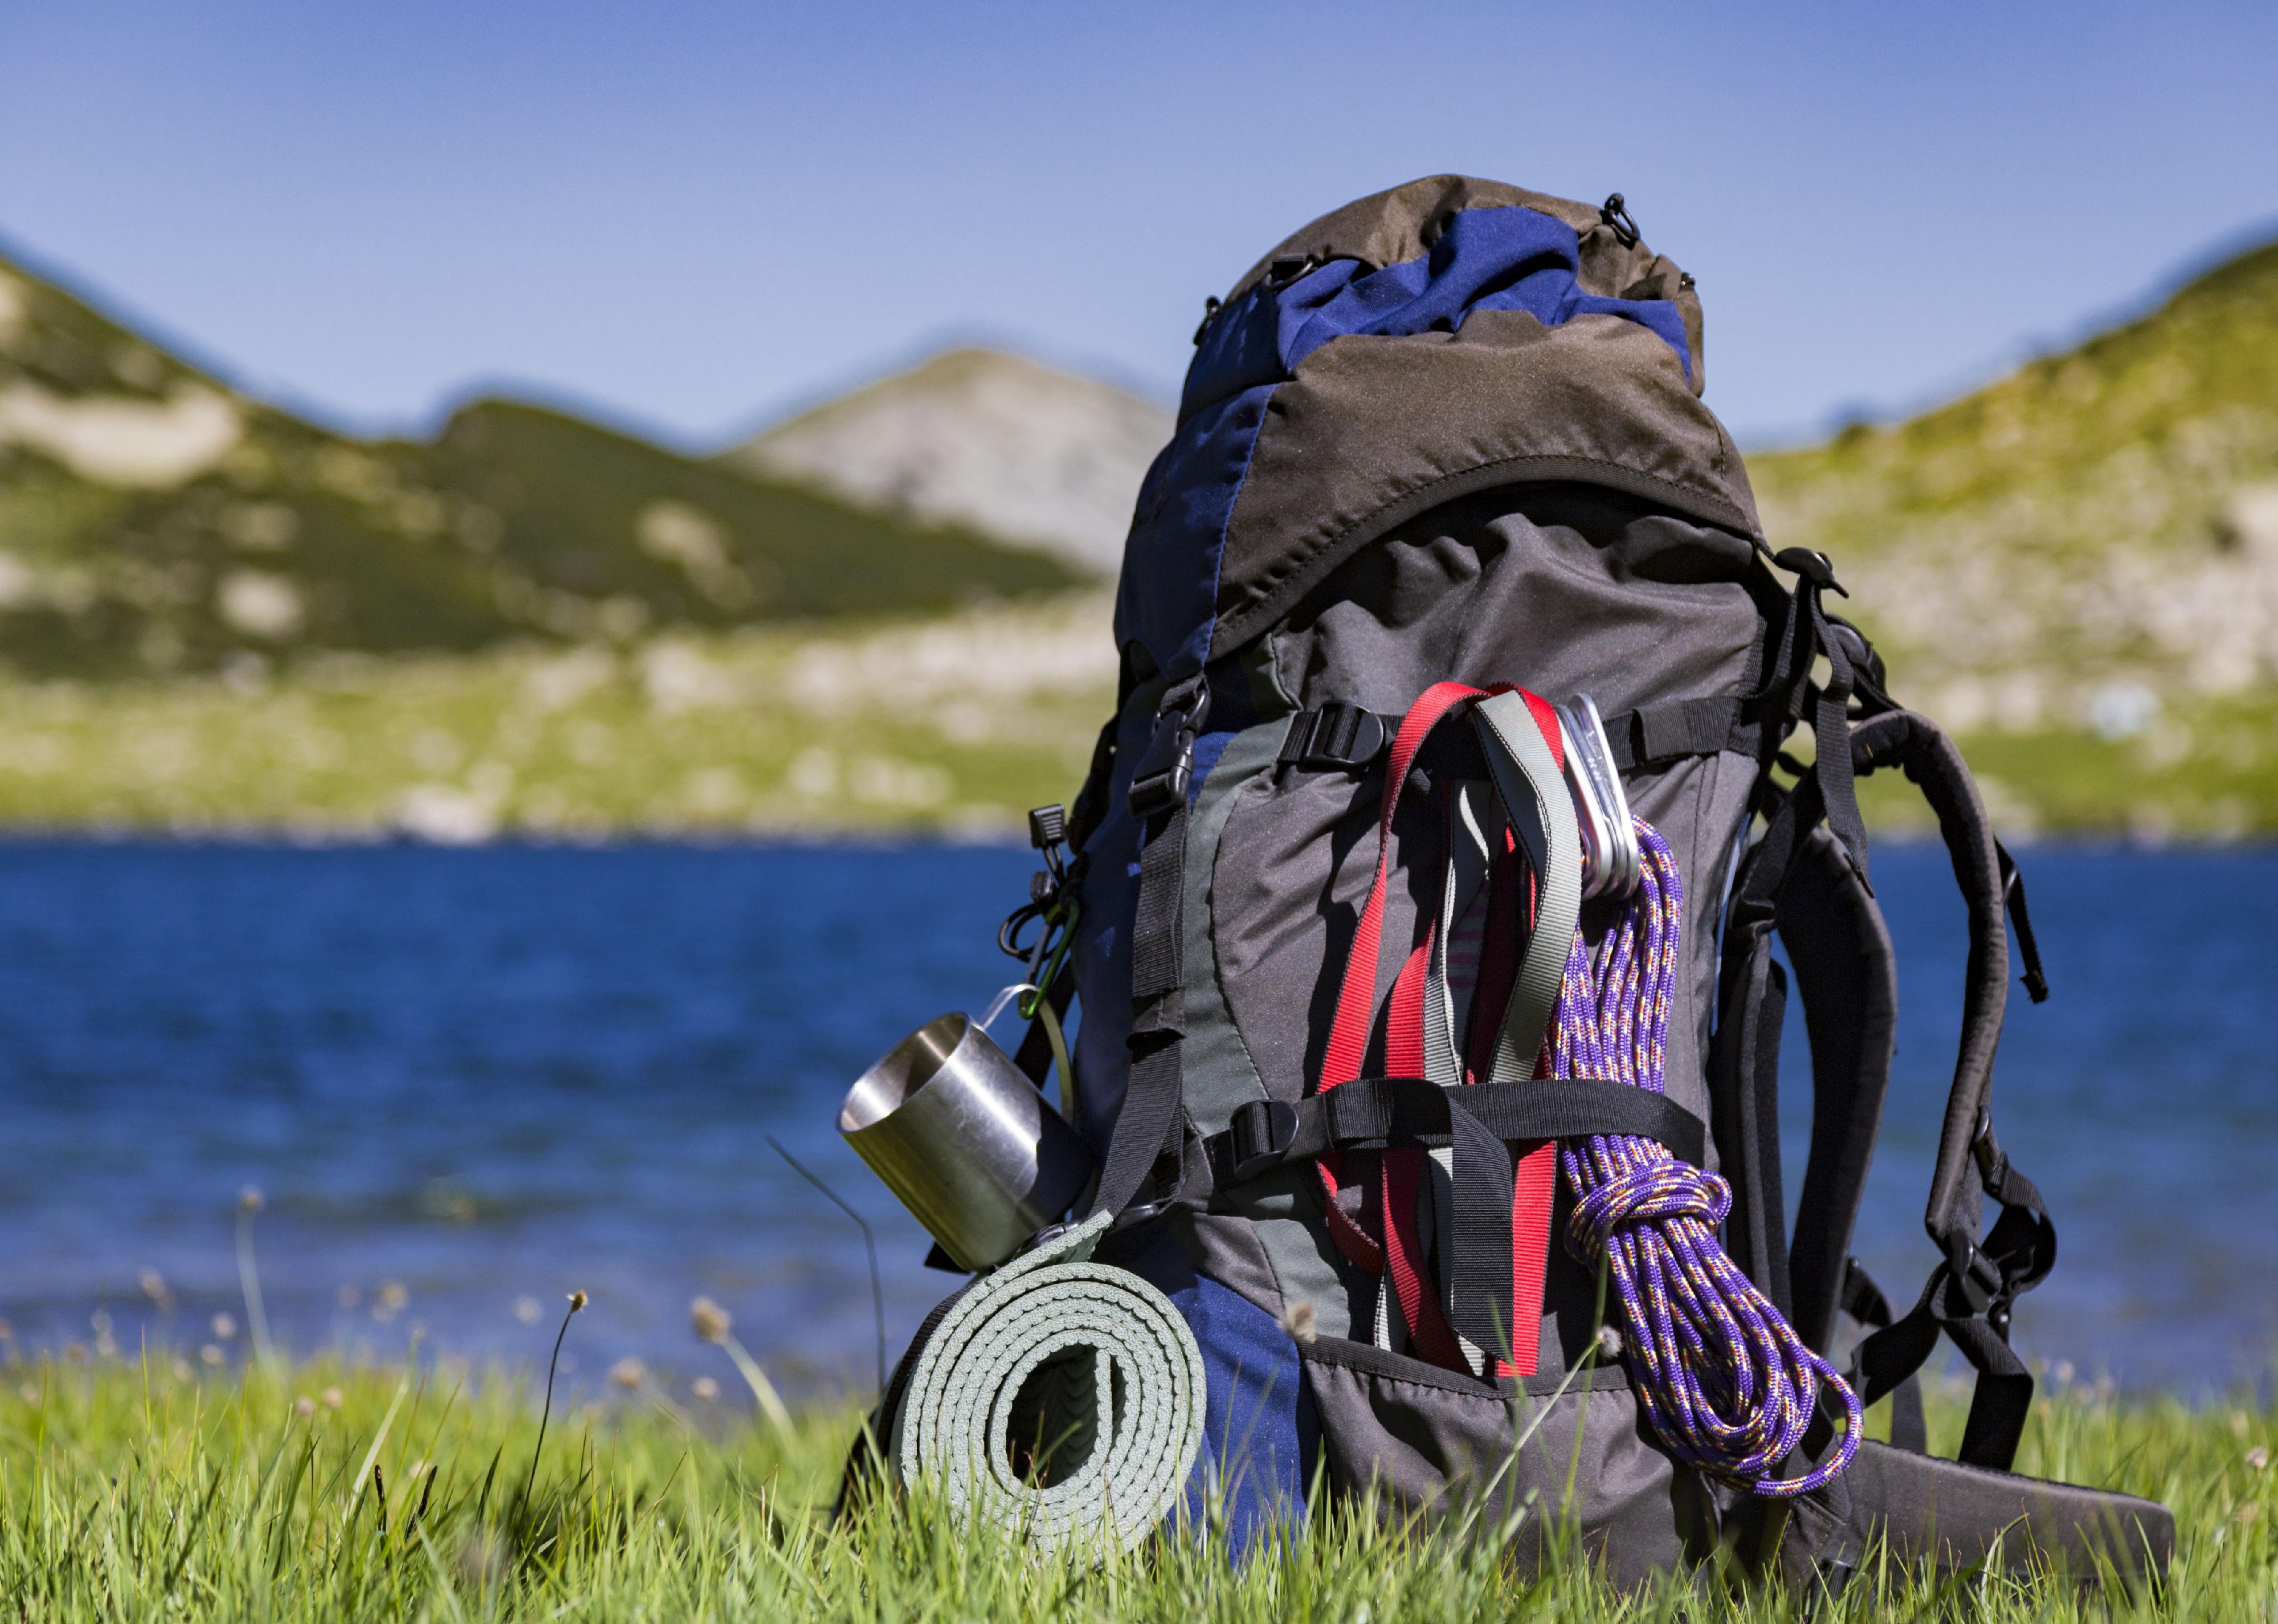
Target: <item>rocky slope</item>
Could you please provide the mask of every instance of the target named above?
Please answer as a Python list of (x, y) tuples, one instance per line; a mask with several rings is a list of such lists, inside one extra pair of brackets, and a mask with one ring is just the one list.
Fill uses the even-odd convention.
[(0, 260), (0, 663), (23, 675), (111, 678), (258, 668), (320, 651), (467, 651), (512, 639), (625, 640), (662, 627), (714, 628), (844, 615), (945, 610), (967, 601), (1063, 587), (1079, 578), (1066, 563), (963, 529), (857, 509), (807, 484), (744, 475), (541, 407), (483, 401), (458, 411), (432, 442), (347, 439), (245, 396), (21, 267)]
[(1111, 578), (1116, 571), (1141, 479), (1172, 431), (1170, 410), (1110, 385), (999, 351), (965, 348), (945, 352), (909, 371), (860, 388), (768, 431), (724, 454), (723, 462), (759, 475), (809, 479), (859, 503), (934, 524), (958, 525), (1051, 551), (1078, 567)]
[(1780, 546), (1801, 542), (1827, 551), (1913, 693), (1961, 727), (2015, 731), (2081, 724), (2110, 734), (2144, 724), (2165, 702), (2247, 693), (2278, 685), (2278, 243), (2233, 259), (2182, 287), (2151, 313), (1895, 427), (1855, 426), (1818, 448), (1750, 458), (1769, 532)]
[(1964, 734), (2013, 823), (2228, 835), (2278, 827), (2278, 242), (2239, 255), (2184, 284), (2146, 314), (1894, 426), (1856, 425), (1818, 448), (1748, 459), (1774, 544), (1814, 546), (1831, 555), (1857, 617), (1888, 654), (1899, 694)]

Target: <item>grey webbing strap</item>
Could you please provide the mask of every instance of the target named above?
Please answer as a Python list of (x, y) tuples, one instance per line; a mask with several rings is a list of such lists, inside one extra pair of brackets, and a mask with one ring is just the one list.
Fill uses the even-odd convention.
[[(1472, 808), (1475, 796), (1484, 801), (1483, 787), (1457, 782), (1448, 795), (1446, 847), (1448, 856), (1441, 892), (1439, 915), (1428, 961), (1423, 1026), (1426, 1076), (1442, 1088), (1462, 1087), (1465, 1077), (1454, 992), (1449, 972), (1449, 957), (1456, 929), (1489, 881), (1492, 856)], [(1457, 1230), (1454, 1147), (1433, 1147), (1426, 1155), (1432, 1237), (1446, 1248), (1452, 1248)], [(1464, 1321), (1457, 1299), (1457, 1269), (1445, 1267), (1439, 1271), (1441, 1309), (1451, 1328)], [(1457, 1331), (1456, 1344), (1475, 1375), (1486, 1372), (1484, 1350)]]
[(1536, 919), (1512, 984), (1496, 1046), (1490, 1081), (1503, 1082), (1531, 1078), (1559, 993), (1578, 920), (1581, 897), (1581, 861), (1579, 829), (1563, 776), (1522, 694), (1514, 691), (1491, 696), (1474, 706), (1473, 715), (1503, 807), (1538, 877)]
[(1481, 787), (1459, 782), (1451, 786), (1447, 810), (1447, 867), (1441, 892), (1438, 927), (1433, 935), (1427, 972), (1423, 1031), (1426, 1076), (1443, 1086), (1456, 1086), (1464, 1081), (1463, 1046), (1456, 1015), (1456, 999), (1449, 979), (1449, 955), (1456, 931), (1488, 882), (1490, 854), (1474, 808)]

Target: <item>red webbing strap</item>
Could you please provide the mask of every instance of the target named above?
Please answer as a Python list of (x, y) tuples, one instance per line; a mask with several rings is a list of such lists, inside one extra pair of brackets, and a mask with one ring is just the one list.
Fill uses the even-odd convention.
[[(1513, 1290), (1512, 1367), (1514, 1374), (1533, 1375), (1539, 1367), (1539, 1339), (1545, 1291), (1556, 1169), (1555, 1142), (1544, 1140), (1517, 1147), (1515, 1176), (1513, 1222)], [(1521, 692), (1555, 762), (1563, 770), (1563, 740), (1556, 713), (1548, 702), (1531, 692)], [(1536, 910), (1537, 880), (1529, 876), (1526, 920), (1531, 931)], [(1549, 1076), (1548, 1038), (1534, 1069), (1538, 1077)], [(1488, 1034), (1486, 1053), (1492, 1057), (1494, 1036)]]
[[(1481, 691), (1459, 683), (1440, 683), (1426, 690), (1406, 714), (1395, 737), (1387, 770), (1380, 820), (1380, 851), (1373, 880), (1346, 963), (1336, 1012), (1315, 1092), (1325, 1092), (1361, 1075), (1373, 1022), (1377, 968), (1392, 855), (1392, 825), (1407, 776), (1425, 738), (1451, 709)], [(1340, 1251), (1355, 1267), (1380, 1275), (1386, 1267), (1382, 1246), (1338, 1206), (1339, 1159), (1330, 1155), (1317, 1163), (1330, 1233)]]
[[(1383, 1207), (1389, 1220), (1382, 1232), (1386, 1271), (1400, 1304), (1414, 1355), (1449, 1368), (1458, 1364), (1458, 1348), (1427, 1273), (1418, 1218), (1418, 1202), (1425, 1188), (1426, 1151), (1415, 1146), (1381, 1152), (1378, 1173), (1383, 1186)], [(1426, 1075), (1423, 1023), (1433, 934), (1428, 929), (1425, 941), (1413, 951), (1395, 983), (1387, 1014), (1385, 1061), (1388, 1075), (1417, 1076)]]
[(1444, 681), (1427, 689), (1406, 714), (1395, 737), (1387, 770), (1380, 821), (1380, 851), (1372, 885), (1349, 954), (1332, 1030), (1321, 1069), (1319, 1091), (1326, 1090), (1360, 1076), (1372, 1021), (1378, 956), (1391, 866), (1393, 823), (1405, 781), (1426, 735), (1456, 705), (1483, 692), (1464, 685)]
[[(1418, 1356), (1452, 1368), (1462, 1357), (1424, 1270), (1417, 1214), (1426, 1153), (1406, 1147), (1368, 1156), (1365, 1228), (1337, 1204), (1341, 1159), (1326, 1155), (1318, 1165), (1331, 1237), (1347, 1260), (1365, 1272), (1388, 1275)], [(1321, 1092), (1360, 1076), (1373, 1022), (1376, 979), (1391, 866), (1393, 823), (1408, 774), (1426, 736), (1454, 708), (1484, 692), (1462, 684), (1441, 683), (1427, 690), (1405, 716), (1391, 747), (1380, 820), (1380, 850), (1374, 877), (1347, 961), (1317, 1090)], [(1510, 1360), (1496, 1360), (1500, 1374), (1533, 1374), (1537, 1365), (1556, 1174), (1555, 1146), (1546, 1140), (1523, 1147), (1517, 1162), (1513, 1211), (1513, 1306)], [(1491, 882), (1490, 929), (1468, 1045), (1473, 1082), (1490, 1067), (1502, 1014), (1518, 961), (1517, 928), (1494, 931), (1496, 922), (1519, 923), (1520, 864), (1508, 828)], [(1391, 1075), (1424, 1075), (1423, 1007), (1434, 924), (1396, 977), (1387, 1019), (1387, 1067)], [(1563, 741), (1556, 713), (1545, 700), (1521, 691), (1555, 761), (1563, 768)], [(1527, 876), (1525, 924), (1533, 924), (1534, 877)]]

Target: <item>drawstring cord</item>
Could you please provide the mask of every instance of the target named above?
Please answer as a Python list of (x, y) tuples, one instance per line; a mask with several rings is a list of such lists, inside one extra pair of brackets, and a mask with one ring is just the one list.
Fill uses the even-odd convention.
[[(1766, 1497), (1793, 1497), (1823, 1486), (1848, 1467), (1863, 1430), (1861, 1401), (1833, 1367), (1806, 1346), (1776, 1308), (1725, 1254), (1716, 1230), (1731, 1207), (1731, 1186), (1716, 1174), (1680, 1162), (1655, 1141), (1618, 1135), (1561, 1140), (1558, 1155), (1575, 1203), (1568, 1229), (1568, 1250), (1589, 1267), (1603, 1257), (1622, 1307), (1624, 1352), (1649, 1422), (1672, 1453), (1701, 1470)], [(1670, 846), (1647, 823), (1633, 818), (1643, 860), (1639, 891), (1594, 955), (1578, 930), (1566, 967), (1550, 1043), (1554, 1076), (1597, 1076), (1663, 1092), (1684, 888)], [(1838, 1398), (1846, 1417), (1831, 1456), (1802, 1477), (1775, 1475), (1805, 1436), (1823, 1388)]]

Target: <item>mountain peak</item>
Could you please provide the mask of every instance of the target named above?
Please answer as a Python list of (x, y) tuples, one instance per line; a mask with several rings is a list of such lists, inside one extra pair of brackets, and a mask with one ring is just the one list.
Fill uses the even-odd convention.
[(945, 352), (799, 415), (723, 453), (722, 461), (746, 471), (819, 484), (847, 500), (938, 525), (954, 525), (1048, 550), (1089, 571), (1111, 576), (1117, 569), (1141, 479), (1173, 426), (1169, 409), (1115, 387), (1001, 350), (967, 346)]

